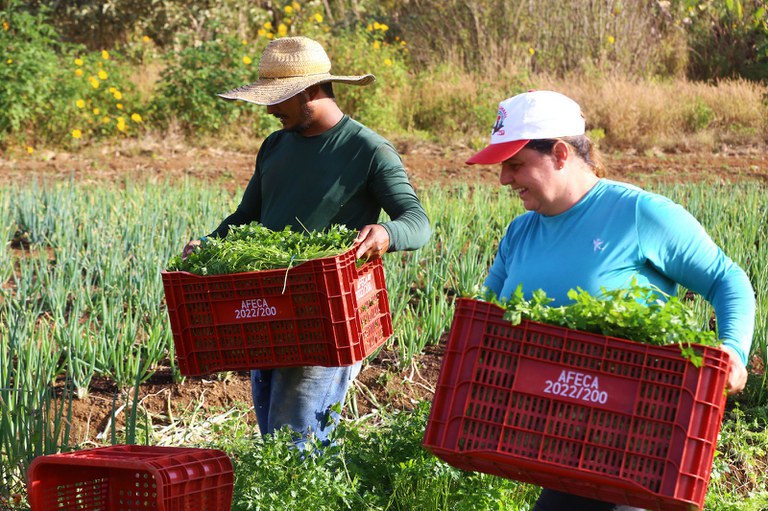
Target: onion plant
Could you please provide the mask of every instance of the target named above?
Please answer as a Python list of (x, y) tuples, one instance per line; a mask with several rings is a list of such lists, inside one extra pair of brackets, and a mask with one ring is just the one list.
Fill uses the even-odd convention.
[[(188, 240), (208, 234), (237, 204), (241, 192), (229, 193), (189, 181), (174, 184), (153, 182), (108, 184), (40, 183), (0, 187), (0, 326), (0, 472), (4, 481), (24, 479), (21, 468), (33, 455), (67, 447), (63, 433), (41, 429), (41, 417), (61, 425), (66, 409), (50, 399), (54, 383), (66, 381), (77, 395), (84, 396), (94, 375), (109, 376), (124, 393), (150, 377), (158, 365), (174, 365), (174, 352), (160, 273)], [(523, 212), (520, 201), (502, 186), (461, 186), (453, 188), (431, 188), (419, 192), (434, 229), (428, 245), (414, 252), (385, 254), (384, 264), (394, 330), (391, 345), (400, 356), (400, 364), (407, 365), (429, 343), (438, 343), (448, 330), (453, 316), (453, 297), (470, 292), (481, 285), (509, 221)], [(650, 184), (646, 186), (687, 206), (717, 242), (749, 275), (757, 296), (758, 314), (752, 354), (768, 360), (768, 227), (768, 193), (760, 183), (681, 185)], [(768, 381), (751, 381), (747, 396), (757, 404), (768, 401)], [(712, 314), (711, 307), (697, 299), (694, 303), (702, 325), (708, 325)]]

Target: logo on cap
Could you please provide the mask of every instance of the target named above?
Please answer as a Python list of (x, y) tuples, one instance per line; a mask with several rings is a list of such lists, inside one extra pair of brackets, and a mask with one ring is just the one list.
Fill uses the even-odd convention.
[(492, 135), (498, 134), (503, 135), (504, 133), (503, 129), (504, 125), (504, 122), (506, 118), (506, 111), (501, 107), (498, 111), (496, 121), (492, 129)]

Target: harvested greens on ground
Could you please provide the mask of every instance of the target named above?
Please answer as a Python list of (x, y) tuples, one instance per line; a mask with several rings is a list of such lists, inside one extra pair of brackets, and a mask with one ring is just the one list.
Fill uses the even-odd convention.
[(336, 256), (345, 252), (352, 248), (358, 232), (336, 224), (323, 232), (317, 231), (297, 233), (292, 231), (287, 227), (281, 231), (273, 231), (256, 222), (239, 226), (231, 226), (226, 238), (205, 238), (197, 248), (184, 260), (178, 255), (171, 258), (168, 265), (168, 271), (184, 271), (199, 275), (214, 275), (287, 268), (315, 259)]
[(697, 359), (689, 345), (694, 344), (718, 347), (721, 343), (715, 332), (701, 329), (702, 325), (692, 308), (675, 296), (667, 295), (657, 288), (642, 286), (633, 281), (628, 288), (611, 290), (602, 289), (596, 297), (580, 288), (570, 290), (568, 296), (573, 303), (557, 307), (548, 306), (553, 300), (541, 289), (534, 291), (530, 300), (526, 300), (521, 285), (509, 299), (499, 300), (489, 289), (473, 297), (493, 302), (505, 309), (504, 319), (518, 325), (523, 319), (655, 345), (679, 344), (683, 355), (696, 363)]

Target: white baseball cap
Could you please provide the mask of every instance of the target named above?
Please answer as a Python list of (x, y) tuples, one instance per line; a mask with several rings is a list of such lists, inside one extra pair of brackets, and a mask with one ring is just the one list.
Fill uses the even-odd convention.
[(490, 144), (467, 160), (466, 164), (495, 164), (500, 163), (513, 156), (523, 148), (530, 140), (545, 139), (581, 135), (585, 134), (585, 122), (579, 105), (571, 99), (557, 92), (541, 90), (523, 93), (504, 100), (499, 105), (496, 121), (492, 129)]

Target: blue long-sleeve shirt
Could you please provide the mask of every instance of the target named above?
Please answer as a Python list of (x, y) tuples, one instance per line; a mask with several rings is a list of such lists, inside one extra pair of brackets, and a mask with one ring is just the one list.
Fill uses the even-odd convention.
[(567, 291), (578, 287), (597, 295), (601, 287), (612, 289), (627, 287), (634, 276), (639, 285), (653, 284), (668, 294), (674, 295), (678, 283), (704, 297), (713, 307), (717, 316), (718, 335), (724, 344), (734, 349), (746, 366), (754, 331), (755, 302), (753, 289), (745, 272), (716, 245), (696, 219), (681, 206), (662, 196), (644, 191), (634, 186), (609, 180), (600, 180), (577, 204), (559, 215), (547, 216), (529, 211), (510, 222), (484, 285), (503, 298), (510, 296), (521, 283), (527, 298), (537, 289), (544, 290), (555, 306), (567, 304)]

